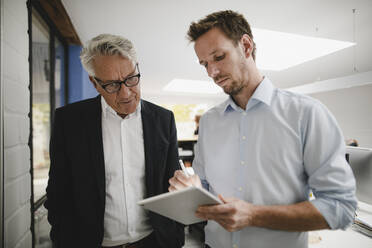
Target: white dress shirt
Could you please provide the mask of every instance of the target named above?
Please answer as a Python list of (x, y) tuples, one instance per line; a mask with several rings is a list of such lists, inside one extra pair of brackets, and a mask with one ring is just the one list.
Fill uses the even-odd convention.
[(118, 115), (106, 102), (101, 96), (102, 114), (102, 130), (105, 170), (106, 192), (106, 200), (104, 218), (104, 237), (102, 246), (114, 246), (137, 241), (152, 233), (152, 228), (149, 223), (149, 219), (144, 209), (136, 204), (145, 197), (145, 167), (144, 148), (143, 133), (141, 113), (141, 104), (139, 104), (135, 112), (123, 118)]
[[(323, 105), (315, 99), (275, 88), (268, 78), (264, 78), (248, 102), (245, 110), (236, 105), (231, 98), (203, 115), (200, 122), (198, 142), (193, 166), (205, 186), (214, 194), (221, 194), (226, 197), (235, 197), (257, 205), (287, 205), (309, 200), (309, 192), (312, 191), (317, 199), (310, 201), (324, 217), (332, 229), (345, 228), (352, 223), (357, 203), (355, 196), (355, 180), (351, 170), (345, 159), (345, 150), (344, 139), (335, 119)], [(209, 221), (206, 227), (206, 243), (215, 248), (242, 247), (265, 248), (269, 247), (282, 248), (303, 248), (308, 246), (307, 232), (290, 232), (253, 227), (248, 227), (236, 232), (229, 232), (213, 221)]]

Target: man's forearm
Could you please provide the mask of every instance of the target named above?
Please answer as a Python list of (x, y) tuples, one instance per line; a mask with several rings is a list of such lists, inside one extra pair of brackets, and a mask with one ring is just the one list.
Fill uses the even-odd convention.
[(308, 201), (304, 201), (296, 204), (288, 205), (259, 206), (253, 206), (253, 212), (252, 225), (258, 227), (280, 230), (291, 231), (308, 231), (322, 229), (329, 229), (329, 225), (319, 211)]

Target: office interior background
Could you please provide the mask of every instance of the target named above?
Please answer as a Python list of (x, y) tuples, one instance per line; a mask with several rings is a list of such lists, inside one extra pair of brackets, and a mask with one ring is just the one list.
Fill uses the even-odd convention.
[(161, 0), (157, 1), (143, 0), (134, 1), (108, 0), (1, 0), (1, 58), (0, 63), (1, 89), (0, 154), (1, 158), (0, 183), (0, 231), (0, 247), (42, 247), (47, 238), (45, 227), (47, 213), (43, 206), (49, 166), (49, 139), (54, 110), (63, 105), (98, 95), (80, 63), (79, 54), (83, 43), (102, 32), (122, 35), (132, 40), (137, 50), (141, 75), (142, 98), (166, 107), (175, 112), (179, 143), (194, 141), (195, 116), (201, 114), (224, 100), (228, 97), (208, 78), (204, 68), (200, 66), (191, 44), (185, 39), (189, 24), (214, 11), (232, 9), (243, 14), (252, 27), (257, 49), (257, 64), (263, 75), (269, 77), (276, 87), (306, 94), (319, 100), (330, 110), (337, 120), (346, 139), (356, 139), (361, 147), (372, 149), (372, 0), (265, 0), (255, 1), (233, 0), (229, 1), (217, 0)]

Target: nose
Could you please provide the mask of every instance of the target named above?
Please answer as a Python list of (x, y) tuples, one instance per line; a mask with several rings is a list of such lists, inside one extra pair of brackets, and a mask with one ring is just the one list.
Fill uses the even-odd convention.
[(209, 77), (214, 78), (220, 73), (220, 72), (216, 65), (212, 64), (211, 63), (208, 67), (208, 69), (207, 69)]
[(122, 83), (119, 92), (118, 90), (118, 94), (119, 94), (121, 98), (128, 98), (130, 97), (132, 92), (131, 92), (130, 88), (126, 86)]

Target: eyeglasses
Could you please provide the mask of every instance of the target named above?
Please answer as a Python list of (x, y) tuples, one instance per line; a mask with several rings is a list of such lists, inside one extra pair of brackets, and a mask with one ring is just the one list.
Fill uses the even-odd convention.
[(121, 88), (122, 83), (123, 84), (127, 87), (132, 87), (137, 86), (140, 80), (140, 74), (138, 66), (138, 64), (136, 64), (136, 69), (137, 67), (138, 74), (130, 76), (126, 78), (122, 81), (117, 81), (109, 83), (104, 84), (104, 82), (98, 78), (97, 77), (93, 77), (98, 84), (108, 93), (114, 93), (118, 92)]

